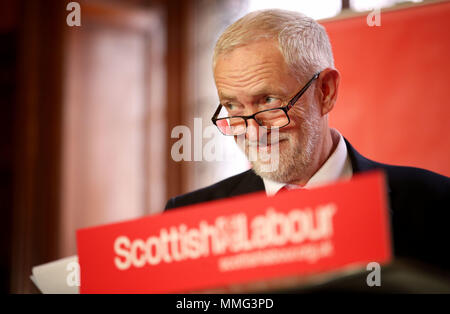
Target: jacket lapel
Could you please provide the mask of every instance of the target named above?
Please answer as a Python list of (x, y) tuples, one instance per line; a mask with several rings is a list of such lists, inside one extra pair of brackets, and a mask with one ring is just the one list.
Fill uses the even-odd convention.
[(352, 167), (354, 173), (359, 173), (371, 170), (378, 168), (376, 163), (364, 157), (356, 151), (350, 143), (344, 138), (344, 140), (346, 144), (348, 153), (351, 161)]
[(242, 180), (232, 189), (230, 195), (228, 196), (236, 196), (260, 191), (264, 191), (265, 189), (264, 183), (261, 177), (260, 177), (251, 169), (244, 173)]
[(372, 161), (364, 157), (356, 151), (350, 143), (344, 138), (346, 144), (349, 157), (351, 161), (352, 167), (354, 173), (364, 173), (362, 172), (378, 169), (383, 170), (386, 175), (386, 181), (388, 193), (391, 193), (392, 191), (386, 169), (385, 165)]

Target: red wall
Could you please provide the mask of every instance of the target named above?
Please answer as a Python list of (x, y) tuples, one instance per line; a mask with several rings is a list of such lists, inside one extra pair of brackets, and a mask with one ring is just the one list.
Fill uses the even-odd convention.
[(450, 24), (450, 2), (395, 10), (390, 12), (381, 12), (381, 26), (368, 27), (365, 16), (333, 21), (323, 23), (329, 34), (334, 53), (336, 68), (341, 72), (341, 83), (337, 103), (329, 118), (331, 126), (337, 128), (353, 145), (361, 153), (367, 157), (381, 162), (421, 167), (450, 176), (450, 138), (449, 134), (450, 102), (450, 42), (449, 38)]

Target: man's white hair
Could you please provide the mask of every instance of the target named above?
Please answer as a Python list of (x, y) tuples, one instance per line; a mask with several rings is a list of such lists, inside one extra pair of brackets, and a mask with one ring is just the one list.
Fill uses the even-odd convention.
[(230, 52), (236, 48), (242, 46), (264, 39), (274, 39), (278, 41), (278, 46), (285, 60), (293, 75), (300, 81), (309, 80), (313, 74), (328, 67), (334, 68), (334, 61), (330, 42), (324, 27), (311, 18), (301, 13), (297, 12), (275, 9), (269, 9), (249, 13), (228, 27), (223, 33), (218, 40), (215, 47), (213, 59), (213, 69), (215, 68), (217, 59), (220, 56)]

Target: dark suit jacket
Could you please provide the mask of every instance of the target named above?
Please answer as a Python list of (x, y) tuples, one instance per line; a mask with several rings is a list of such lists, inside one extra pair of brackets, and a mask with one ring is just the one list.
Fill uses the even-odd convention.
[[(383, 170), (387, 178), (387, 185), (390, 202), (391, 226), (394, 245), (394, 255), (398, 257), (404, 257), (428, 263), (447, 270), (450, 268), (450, 261), (448, 252), (450, 247), (450, 222), (449, 218), (450, 204), (450, 178), (425, 170), (411, 167), (393, 166), (374, 162), (362, 156), (346, 141), (346, 143), (354, 174), (376, 169)], [(166, 210), (173, 208), (261, 191), (265, 189), (263, 180), (251, 170), (249, 170), (240, 174), (233, 176), (208, 187), (189, 193), (172, 198), (167, 203)]]

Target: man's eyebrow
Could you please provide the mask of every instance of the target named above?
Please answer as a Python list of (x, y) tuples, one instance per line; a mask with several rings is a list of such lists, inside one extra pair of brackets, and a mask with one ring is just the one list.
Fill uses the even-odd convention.
[[(276, 94), (277, 95), (285, 95), (286, 93), (286, 89), (280, 87), (276, 90), (272, 90), (267, 88), (258, 89), (251, 91), (252, 98), (253, 97), (259, 97), (263, 96)], [(222, 100), (235, 100), (238, 99), (234, 96), (221, 92), (219, 92), (219, 98)]]
[(261, 88), (263, 89), (258, 89), (251, 91), (251, 93), (253, 96), (254, 97), (259, 97), (269, 95), (281, 95), (285, 93), (285, 89), (281, 88), (275, 89)]
[(235, 100), (238, 99), (234, 96), (228, 95), (224, 93), (220, 92), (219, 93), (219, 98), (222, 100)]
[(253, 95), (257, 96), (266, 95), (285, 95), (289, 92), (288, 88), (285, 87), (287, 86), (279, 85), (278, 86), (272, 87), (263, 87), (258, 89), (258, 88), (251, 91)]

